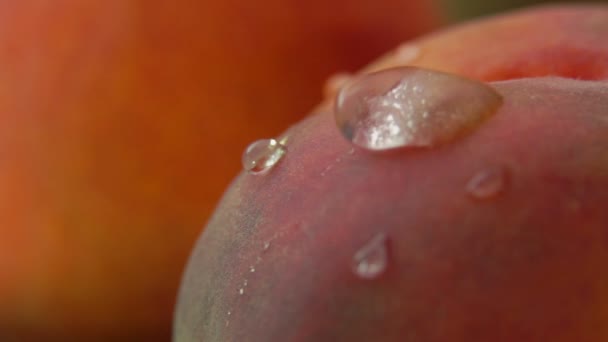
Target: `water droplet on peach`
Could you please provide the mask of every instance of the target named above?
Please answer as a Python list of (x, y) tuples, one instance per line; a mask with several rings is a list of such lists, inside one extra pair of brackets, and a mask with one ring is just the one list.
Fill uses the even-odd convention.
[(406, 147), (429, 147), (449, 142), (472, 131), (496, 111), (502, 102), (501, 97), (494, 89), (484, 83), (441, 72), (413, 67), (401, 67), (381, 71), (365, 75), (349, 83), (338, 93), (335, 105), (335, 117), (338, 128), (347, 139), (357, 146), (371, 150), (383, 150)]
[(353, 272), (359, 277), (365, 279), (375, 279), (384, 273), (387, 268), (388, 264), (387, 239), (386, 234), (380, 233), (375, 236), (355, 253), (353, 257)]
[(470, 196), (476, 199), (482, 200), (494, 197), (503, 192), (507, 182), (507, 169), (501, 166), (491, 166), (483, 169), (474, 175), (468, 182), (466, 186), (466, 189)]
[(242, 163), (244, 170), (252, 174), (262, 174), (267, 172), (279, 162), (286, 152), (286, 147), (274, 139), (263, 139), (254, 142), (247, 147), (242, 157)]

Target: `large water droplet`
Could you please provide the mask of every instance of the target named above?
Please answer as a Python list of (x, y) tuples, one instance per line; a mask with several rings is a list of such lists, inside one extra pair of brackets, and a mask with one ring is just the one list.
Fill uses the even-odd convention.
[(474, 198), (482, 200), (491, 198), (501, 193), (505, 188), (507, 181), (507, 172), (505, 168), (501, 166), (494, 166), (483, 169), (472, 177), (467, 184), (466, 189), (469, 194)]
[(347, 84), (338, 94), (335, 106), (335, 115), (337, 124), (344, 136), (358, 146), (372, 150), (383, 150), (411, 146), (432, 146), (448, 142), (473, 129), (496, 111), (501, 102), (501, 96), (492, 88), (482, 83), (450, 74), (413, 67), (399, 67), (365, 75)]
[(286, 147), (274, 139), (263, 139), (254, 142), (247, 147), (242, 157), (242, 164), (244, 169), (250, 173), (255, 174), (261, 174), (266, 172), (272, 168), (282, 158), (286, 151)]
[(387, 238), (385, 234), (381, 233), (375, 236), (361, 248), (357, 251), (353, 258), (353, 270), (356, 275), (362, 278), (369, 279), (373, 279), (379, 277), (386, 270), (388, 263)]

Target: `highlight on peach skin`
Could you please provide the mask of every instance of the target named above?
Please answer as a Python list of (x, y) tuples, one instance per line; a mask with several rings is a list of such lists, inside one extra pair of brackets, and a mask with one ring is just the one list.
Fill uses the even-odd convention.
[(533, 8), (468, 23), (415, 39), (365, 68), (353, 78), (336, 77), (327, 88), (330, 98), (317, 107), (310, 116), (274, 138), (261, 136), (243, 155), (244, 171), (233, 181), (196, 244), (183, 277), (174, 320), (174, 342), (209, 341), (521, 341), (592, 342), (608, 340), (608, 209), (608, 7), (603, 5), (567, 5)]
[[(183, 268), (196, 237), (225, 187), (240, 167), (238, 156), (251, 138), (274, 134), (302, 116), (320, 98), (323, 79), (336, 70), (354, 70), (402, 40), (419, 35), (438, 25), (439, 19), (431, 1), (371, 0), (362, 1), (240, 0), (0, 0), (0, 161), (0, 342), (95, 341), (170, 341), (175, 298)], [(327, 14), (340, 10), (339, 21)]]

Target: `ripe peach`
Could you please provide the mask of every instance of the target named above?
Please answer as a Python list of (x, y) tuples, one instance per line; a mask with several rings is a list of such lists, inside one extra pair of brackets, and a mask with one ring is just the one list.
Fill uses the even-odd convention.
[[(602, 270), (608, 257), (608, 157), (608, 47), (603, 43), (608, 32), (608, 6), (543, 7), (471, 23), (422, 38), (412, 43), (420, 50), (419, 58), (410, 63), (484, 80), (502, 96), (503, 102), (495, 114), (469, 135), (439, 147), (376, 153), (352, 147), (337, 131), (329, 102), (319, 107), (313, 115), (287, 131), (287, 154), (265, 175), (240, 174), (231, 185), (193, 251), (181, 288), (174, 326), (174, 341), (608, 341), (608, 274)], [(386, 270), (375, 279), (366, 279), (352, 271), (353, 256), (380, 233), (385, 235)], [(499, 170), (500, 185), (483, 200), (470, 195), (470, 182), (486, 171)], [(390, 55), (367, 70), (403, 64), (396, 55)]]

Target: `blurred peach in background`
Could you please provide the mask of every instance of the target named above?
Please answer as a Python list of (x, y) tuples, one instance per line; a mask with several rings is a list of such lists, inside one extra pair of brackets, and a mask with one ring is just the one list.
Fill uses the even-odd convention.
[(435, 27), (439, 21), (435, 5), (429, 1), (371, 0), (306, 1), (294, 0), (241, 1), (149, 0), (34, 0), (0, 2), (0, 117), (0, 155), (3, 165), (0, 175), (0, 341), (168, 340), (176, 289), (189, 251), (219, 196), (238, 169), (241, 150), (253, 139), (273, 136), (304, 115), (320, 98), (323, 80), (336, 71), (352, 71), (401, 42)]

